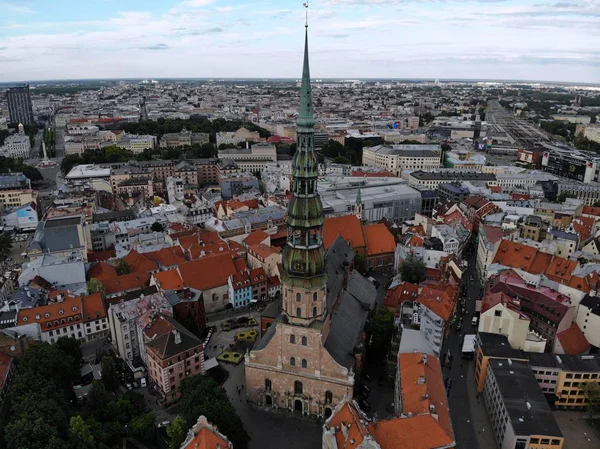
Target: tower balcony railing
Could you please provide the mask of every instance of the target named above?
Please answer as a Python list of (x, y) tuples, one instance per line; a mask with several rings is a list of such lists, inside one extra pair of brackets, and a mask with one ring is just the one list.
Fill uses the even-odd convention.
[(287, 240), (288, 245), (292, 246), (296, 248), (311, 249), (319, 248), (322, 244), (322, 238), (314, 235), (309, 237), (293, 235), (288, 237), (288, 242)]

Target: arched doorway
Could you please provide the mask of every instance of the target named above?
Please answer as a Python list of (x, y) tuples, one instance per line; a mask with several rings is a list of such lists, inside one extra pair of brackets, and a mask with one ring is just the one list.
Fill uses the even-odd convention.
[(328, 407), (324, 409), (324, 418), (327, 419), (332, 415), (332, 411), (331, 408)]
[(301, 400), (297, 399), (296, 399), (294, 403), (294, 410), (297, 412), (302, 412), (303, 410), (303, 405)]
[(265, 405), (270, 406), (272, 406), (273, 402), (272, 397), (270, 395), (266, 395), (265, 398)]

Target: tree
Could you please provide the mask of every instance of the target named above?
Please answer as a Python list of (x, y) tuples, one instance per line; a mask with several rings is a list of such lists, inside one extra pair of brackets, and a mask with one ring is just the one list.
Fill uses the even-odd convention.
[(83, 158), (79, 155), (66, 155), (61, 162), (60, 168), (63, 175), (67, 175), (71, 170), (74, 166), (79, 165), (84, 163)]
[(412, 283), (417, 284), (425, 280), (426, 266), (424, 262), (415, 256), (411, 254), (404, 260), (400, 266), (399, 270), (403, 281), (406, 281)]
[(119, 386), (119, 378), (117, 372), (115, 363), (113, 357), (109, 356), (104, 356), (101, 363), (101, 367), (102, 377), (101, 379), (107, 391), (115, 391)]
[(87, 283), (88, 294), (93, 294), (98, 293), (104, 291), (104, 286), (101, 281), (95, 278), (91, 278)]
[(185, 421), (181, 415), (177, 415), (169, 424), (166, 429), (167, 435), (169, 439), (169, 449), (179, 449), (184, 441), (186, 437), (185, 426)]
[(156, 417), (154, 413), (148, 413), (143, 415), (134, 417), (129, 423), (128, 427), (130, 435), (137, 439), (147, 442), (154, 439), (156, 429), (155, 425)]
[(379, 362), (388, 352), (394, 329), (394, 314), (384, 307), (379, 310), (369, 321), (367, 325), (367, 331), (371, 336), (369, 348), (376, 362)]
[(12, 238), (9, 233), (1, 233), (0, 236), (0, 256), (3, 260), (7, 258), (9, 256), (11, 249), (12, 251), (13, 243)]
[(109, 398), (108, 394), (104, 385), (101, 381), (94, 380), (88, 393), (87, 398), (89, 404), (92, 409), (99, 414), (106, 408), (109, 402)]
[(79, 366), (81, 362), (82, 356), (81, 350), (80, 343), (76, 338), (68, 337), (61, 337), (56, 341), (56, 346), (65, 353), (71, 356), (75, 362), (76, 365)]
[(178, 388), (181, 394), (181, 411), (186, 423), (186, 431), (195, 423), (200, 415), (205, 415), (208, 421), (218, 427), (220, 431), (229, 438), (236, 449), (247, 449), (250, 438), (245, 429), (241, 420), (230, 402), (226, 393), (212, 378), (205, 376), (192, 376), (184, 379)]
[(162, 224), (160, 222), (156, 221), (151, 225), (151, 230), (154, 232), (158, 232), (160, 233), (164, 232), (164, 228)]
[(366, 272), (366, 263), (365, 259), (362, 255), (357, 252), (356, 251), (354, 258), (354, 264), (356, 268), (357, 268), (359, 272), (364, 273)]
[(343, 156), (337, 156), (333, 161), (334, 163), (345, 164), (350, 164), (351, 162), (347, 157)]
[(587, 382), (584, 387), (584, 392), (586, 400), (588, 405), (587, 406), (590, 419), (596, 414), (600, 413), (600, 384), (596, 382)]
[(129, 274), (130, 272), (130, 268), (128, 264), (124, 259), (120, 259), (115, 269), (116, 273), (120, 276), (122, 275)]
[(91, 433), (89, 425), (84, 420), (81, 416), (74, 416), (70, 418), (69, 435), (69, 445), (70, 449), (96, 449), (96, 443)]

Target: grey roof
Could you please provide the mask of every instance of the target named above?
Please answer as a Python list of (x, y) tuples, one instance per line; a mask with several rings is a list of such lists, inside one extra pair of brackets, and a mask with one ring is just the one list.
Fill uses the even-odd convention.
[(114, 211), (103, 213), (93, 214), (93, 222), (109, 221), (110, 222), (115, 220), (122, 221), (118, 219), (135, 219), (135, 214), (131, 209), (126, 209), (121, 211)]
[(276, 332), (277, 324), (281, 322), (285, 322), (285, 316), (281, 313), (272, 324), (273, 325), (269, 326), (266, 332), (258, 342), (254, 346), (253, 350), (261, 350), (265, 348), (274, 336)]
[(80, 240), (78, 231), (76, 225), (44, 227), (44, 223), (40, 223), (33, 240), (30, 244), (29, 249), (39, 249), (44, 252), (64, 251), (70, 249), (80, 248), (84, 246), (83, 242)]
[(81, 216), (68, 216), (66, 217), (61, 217), (47, 220), (44, 224), (43, 228), (48, 229), (66, 226), (69, 226), (81, 224), (82, 221)]
[(595, 297), (588, 295), (586, 295), (582, 300), (579, 305), (583, 305), (588, 308), (591, 309), (591, 313), (600, 316), (600, 297)]
[(411, 353), (416, 352), (429, 354), (435, 356), (433, 349), (423, 333), (418, 330), (407, 328), (402, 330), (399, 348), (399, 353)]
[(15, 188), (30, 188), (30, 180), (22, 173), (11, 173), (7, 174), (0, 174), (0, 189)]
[(344, 287), (344, 262), (352, 263), (354, 258), (354, 252), (349, 246), (342, 236), (340, 235), (335, 240), (327, 252), (326, 261), (327, 259), (327, 303), (326, 305), (328, 310), (331, 310), (335, 298), (339, 296)]
[(562, 433), (531, 369), (528, 363), (519, 361), (497, 360), (490, 360), (488, 369), (492, 370), (514, 431), (517, 436), (523, 436), (536, 435), (562, 437)]
[(478, 335), (479, 344), (485, 356), (501, 358), (526, 359), (524, 351), (513, 349), (508, 340), (507, 336), (499, 334), (483, 332), (479, 332)]
[[(362, 342), (363, 331), (372, 305), (366, 304), (367, 298), (362, 298), (361, 302), (351, 294), (349, 290), (345, 290), (342, 294), (333, 313), (331, 327), (324, 346), (337, 363), (349, 369), (354, 367), (355, 360), (354, 355), (355, 348)], [(375, 300), (374, 295), (370, 299)]]
[(280, 299), (270, 303), (263, 311), (260, 316), (262, 317), (271, 318), (275, 318), (280, 315), (282, 308), (282, 300)]
[(417, 170), (419, 171), (414, 171), (409, 175), (419, 180), (429, 180), (433, 181), (452, 180), (457, 180), (486, 181), (495, 181), (496, 177), (495, 174), (470, 171), (471, 172), (463, 171), (427, 171)]
[(556, 229), (552, 229), (548, 232), (555, 238), (558, 238), (566, 240), (578, 241), (580, 239), (579, 238), (578, 234), (567, 232), (560, 230)]
[(166, 315), (161, 314), (161, 317), (170, 323), (180, 335), (181, 341), (176, 344), (174, 332), (169, 332), (162, 335), (147, 343), (146, 346), (153, 349), (163, 359), (172, 357), (201, 344), (201, 341), (193, 334), (171, 317)]
[(600, 371), (600, 354), (587, 355), (549, 354), (527, 353), (527, 356), (531, 365), (541, 367), (558, 368), (565, 371), (588, 372), (596, 372)]

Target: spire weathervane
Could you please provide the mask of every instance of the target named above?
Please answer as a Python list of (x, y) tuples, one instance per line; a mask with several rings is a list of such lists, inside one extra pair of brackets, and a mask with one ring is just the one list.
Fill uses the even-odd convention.
[(308, 9), (309, 5), (307, 0), (303, 5), (305, 8), (306, 19), (305, 20), (305, 27), (308, 28)]

